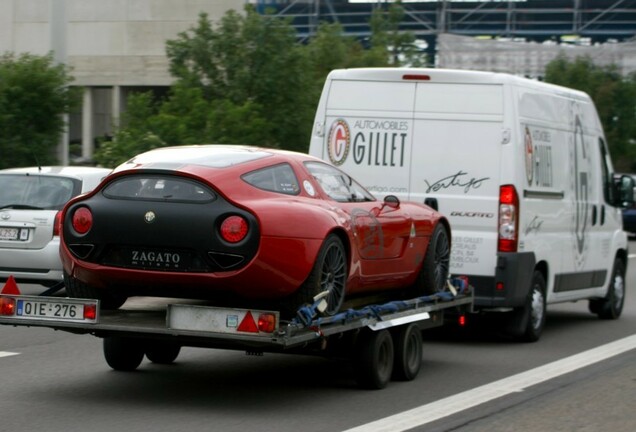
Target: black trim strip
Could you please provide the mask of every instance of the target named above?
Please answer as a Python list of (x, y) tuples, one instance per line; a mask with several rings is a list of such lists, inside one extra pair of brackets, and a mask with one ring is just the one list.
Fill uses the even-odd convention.
[(524, 198), (528, 198), (549, 199), (564, 199), (564, 191), (558, 192), (535, 191), (527, 190), (523, 191)]
[(559, 274), (555, 275), (555, 283), (554, 292), (564, 292), (603, 286), (607, 275), (607, 270), (596, 270), (598, 271), (579, 272), (575, 273)]

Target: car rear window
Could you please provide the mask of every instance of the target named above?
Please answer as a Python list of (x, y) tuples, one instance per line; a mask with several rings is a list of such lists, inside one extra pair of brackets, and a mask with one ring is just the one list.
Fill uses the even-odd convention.
[(81, 189), (81, 180), (59, 176), (53, 176), (33, 174), (4, 174), (0, 176), (0, 208), (60, 210), (67, 201), (77, 194)]
[(209, 202), (215, 199), (215, 194), (207, 187), (201, 184), (191, 180), (167, 176), (131, 176), (117, 179), (105, 187), (103, 194), (109, 198), (122, 199), (134, 199), (168, 201), (195, 202), (200, 203), (205, 202)]
[(288, 164), (285, 163), (260, 169), (243, 175), (242, 179), (249, 184), (260, 189), (290, 195), (297, 195), (300, 190), (298, 181), (292, 167)]

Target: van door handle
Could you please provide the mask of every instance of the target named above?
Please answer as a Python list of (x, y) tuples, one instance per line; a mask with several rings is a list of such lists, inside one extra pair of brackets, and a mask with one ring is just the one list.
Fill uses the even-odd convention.
[(597, 209), (596, 205), (593, 205), (592, 210), (592, 226), (596, 225), (597, 221)]
[(438, 211), (438, 202), (436, 198), (425, 198), (424, 203), (426, 205), (432, 208), (436, 211)]

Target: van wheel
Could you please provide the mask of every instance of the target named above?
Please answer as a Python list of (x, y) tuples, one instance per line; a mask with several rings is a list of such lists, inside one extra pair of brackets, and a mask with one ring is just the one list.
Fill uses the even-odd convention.
[(429, 295), (445, 291), (449, 272), (450, 254), (451, 250), (449, 236), (444, 226), (438, 223), (434, 230), (426, 252), (424, 260), (415, 284), (415, 295)]
[(545, 296), (546, 288), (546, 283), (542, 273), (535, 270), (533, 274), (531, 288), (523, 306), (513, 311), (508, 329), (509, 335), (522, 342), (534, 342), (539, 340), (544, 327), (546, 316), (546, 300)]
[(123, 305), (126, 301), (128, 297), (109, 294), (96, 289), (80, 281), (64, 272), (63, 276), (66, 291), (69, 297), (88, 299), (95, 299), (100, 300), (100, 310), (112, 310), (117, 309)]
[(620, 317), (623, 308), (625, 297), (625, 267), (622, 260), (619, 259), (615, 262), (610, 283), (606, 297), (602, 299), (594, 299), (589, 301), (589, 308), (591, 312), (597, 314), (600, 319), (616, 319)]

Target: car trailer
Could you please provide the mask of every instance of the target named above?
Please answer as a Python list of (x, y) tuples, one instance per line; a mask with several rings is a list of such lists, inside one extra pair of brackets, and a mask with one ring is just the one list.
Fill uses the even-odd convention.
[(89, 334), (102, 338), (105, 360), (111, 368), (120, 371), (133, 371), (140, 365), (145, 355), (153, 363), (169, 364), (175, 361), (182, 347), (193, 347), (242, 350), (249, 354), (261, 355), (265, 352), (311, 354), (345, 359), (354, 362), (355, 379), (362, 388), (382, 389), (392, 380), (413, 380), (419, 372), (422, 359), (422, 340), (421, 331), (443, 325), (449, 314), (462, 320), (466, 314), (472, 311), (473, 301), (472, 290), (464, 277), (449, 280), (447, 291), (427, 296), (348, 309), (333, 316), (319, 316), (325, 301), (318, 296), (313, 304), (300, 308), (295, 319), (281, 322), (279, 311), (214, 307), (191, 300), (142, 298), (131, 301), (118, 310), (100, 310), (99, 300), (58, 297), (21, 295), (14, 281), (9, 280), (0, 294), (0, 324), (13, 326), (44, 327), (79, 334)]

